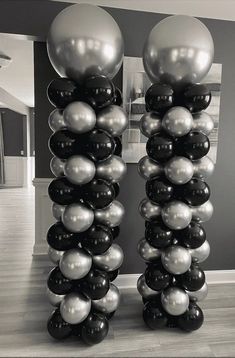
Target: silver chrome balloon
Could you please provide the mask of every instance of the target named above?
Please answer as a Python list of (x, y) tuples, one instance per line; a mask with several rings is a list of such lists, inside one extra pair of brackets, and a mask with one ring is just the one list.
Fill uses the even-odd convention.
[(118, 288), (112, 283), (110, 283), (110, 287), (108, 291), (105, 296), (100, 299), (96, 300), (92, 300), (92, 307), (96, 310), (105, 314), (107, 314), (116, 311), (120, 303), (120, 293)]
[(51, 160), (50, 163), (50, 168), (52, 173), (57, 177), (63, 176), (64, 175), (64, 171), (65, 161), (60, 159), (60, 158), (54, 156)]
[(202, 179), (206, 179), (212, 175), (214, 171), (214, 164), (212, 160), (207, 156), (204, 156), (204, 157), (198, 160), (193, 161), (194, 171), (194, 176), (199, 178)]
[(153, 112), (147, 112), (141, 117), (139, 125), (140, 129), (140, 130), (144, 136), (149, 137), (156, 133), (157, 133), (161, 130), (162, 126), (161, 121), (161, 117), (157, 114)]
[(75, 248), (77, 249), (71, 249), (65, 252), (60, 261), (59, 264), (60, 269), (63, 275), (67, 278), (73, 280), (75, 280), (83, 278), (89, 271), (91, 267), (92, 263), (92, 259), (90, 255), (85, 251), (79, 248)]
[(121, 181), (125, 175), (127, 170), (127, 167), (123, 159), (117, 156), (113, 155), (114, 156), (110, 156), (107, 160), (97, 162), (96, 167), (96, 174), (98, 178), (101, 178), (105, 180), (108, 180), (109, 182), (116, 183)]
[(195, 291), (190, 291), (186, 290), (186, 292), (189, 296), (190, 301), (197, 302), (203, 301), (207, 296), (208, 292), (208, 286), (206, 282), (204, 284), (199, 290)]
[(50, 28), (47, 41), (47, 49), (50, 60), (53, 66), (60, 76), (71, 78), (80, 83), (86, 76), (100, 74), (105, 75), (112, 79), (116, 75), (120, 68), (123, 60), (124, 46), (121, 32), (115, 20), (103, 9), (90, 4), (77, 4), (66, 8), (57, 15)]
[(128, 124), (128, 120), (126, 114), (123, 109), (119, 106), (115, 105), (111, 105), (106, 107), (98, 113), (97, 118), (97, 127), (105, 131), (111, 135), (114, 136), (120, 136), (124, 131), (126, 129)]
[(101, 224), (106, 225), (112, 227), (118, 226), (121, 222), (123, 218), (125, 211), (123, 206), (119, 201), (115, 200), (110, 204), (110, 205), (104, 208), (95, 210), (95, 220)]
[(193, 220), (200, 222), (204, 222), (209, 221), (213, 214), (213, 206), (209, 199), (208, 201), (203, 204), (199, 206), (197, 206), (191, 207), (191, 209)]
[(164, 170), (166, 177), (174, 184), (181, 185), (187, 183), (193, 176), (194, 172), (194, 168), (192, 162), (188, 159), (184, 157), (180, 156), (175, 156), (169, 160), (165, 165)]
[(148, 262), (153, 262), (157, 259), (161, 257), (161, 251), (158, 249), (153, 247), (147, 242), (145, 238), (143, 238), (139, 241), (138, 246), (138, 252), (142, 259)]
[(64, 300), (65, 295), (62, 295), (56, 294), (53, 292), (48, 288), (47, 289), (46, 294), (49, 302), (52, 306), (59, 307), (61, 302), (62, 302), (63, 298)]
[(75, 101), (75, 102), (70, 103), (65, 109), (63, 114), (65, 123), (67, 128), (73, 132), (80, 134), (85, 133), (93, 129), (96, 123), (96, 115), (93, 109), (87, 103), (79, 101)]
[(85, 205), (77, 203), (73, 203), (75, 204), (67, 205), (62, 215), (62, 221), (65, 227), (70, 231), (76, 233), (82, 232), (87, 230), (92, 224), (94, 220), (94, 212), (90, 209), (85, 206)]
[(175, 275), (179, 275), (185, 273), (190, 268), (191, 262), (192, 261), (191, 256), (188, 250), (185, 248), (181, 246), (176, 245), (172, 245), (163, 250), (161, 256), (161, 260), (164, 267), (167, 271)]
[(141, 158), (138, 164), (138, 171), (141, 176), (142, 177), (146, 180), (150, 179), (156, 176), (160, 176), (163, 172), (163, 170), (162, 166), (147, 156)]
[(138, 279), (137, 283), (137, 287), (138, 291), (143, 298), (149, 299), (155, 297), (159, 295), (159, 291), (152, 290), (147, 284), (145, 278), (144, 274), (142, 274)]
[(68, 158), (64, 167), (64, 173), (68, 180), (72, 183), (79, 185), (83, 185), (89, 182), (94, 178), (96, 171), (95, 164), (90, 160), (86, 157), (81, 155), (75, 155)]
[(174, 316), (178, 316), (184, 313), (187, 309), (189, 305), (189, 297), (187, 293), (183, 290), (181, 288), (175, 287), (170, 287), (162, 292), (161, 297), (161, 299), (162, 305), (166, 312)]
[(118, 269), (122, 264), (124, 256), (123, 251), (119, 245), (114, 243), (115, 244), (112, 244), (110, 248), (102, 254), (93, 256), (93, 263), (99, 268), (105, 271), (112, 271)]
[(58, 221), (60, 221), (62, 217), (62, 215), (66, 207), (66, 206), (55, 203), (53, 203), (52, 206), (52, 213), (54, 218)]
[(149, 220), (153, 221), (157, 219), (161, 216), (161, 206), (157, 204), (152, 203), (151, 201), (146, 198), (144, 198), (140, 203), (139, 207), (139, 211), (141, 215), (145, 220), (149, 221)]
[(193, 128), (194, 130), (203, 132), (205, 135), (209, 136), (212, 131), (214, 128), (214, 122), (211, 116), (207, 113), (203, 111), (192, 114), (194, 115), (193, 116)]
[(78, 324), (85, 320), (90, 312), (91, 306), (91, 300), (84, 296), (78, 293), (68, 293), (62, 301), (60, 305), (60, 312), (62, 317), (67, 323), (74, 324)]
[(48, 123), (51, 130), (55, 132), (62, 129), (66, 128), (65, 121), (64, 123), (63, 111), (62, 111), (58, 109), (54, 109), (50, 114), (48, 119)]
[(49, 246), (48, 251), (48, 255), (50, 259), (54, 264), (58, 264), (60, 260), (64, 253), (64, 251), (62, 251), (56, 250)]
[(162, 209), (161, 214), (163, 221), (165, 225), (174, 230), (180, 230), (188, 226), (192, 218), (192, 214), (190, 209), (187, 205), (182, 202), (178, 201), (172, 201), (166, 204), (165, 204), (163, 208)]
[(193, 261), (199, 263), (204, 262), (208, 257), (210, 253), (210, 246), (208, 241), (206, 240), (201, 246), (195, 249), (189, 249), (189, 253), (191, 254), (192, 258)]
[(179, 106), (175, 106), (177, 107), (173, 107), (167, 111), (163, 118), (162, 122), (162, 126), (166, 132), (170, 135), (174, 137), (180, 137), (186, 135), (192, 129), (193, 125), (193, 118), (191, 113), (186, 108)]
[(159, 82), (172, 85), (175, 90), (180, 90), (190, 83), (198, 83), (208, 72), (213, 62), (214, 52), (214, 46), (212, 37), (206, 26), (199, 20), (190, 16), (182, 15), (177, 15), (168, 17), (159, 22), (152, 30), (149, 35), (145, 44), (143, 52), (143, 62), (145, 70), (148, 76), (153, 83)]

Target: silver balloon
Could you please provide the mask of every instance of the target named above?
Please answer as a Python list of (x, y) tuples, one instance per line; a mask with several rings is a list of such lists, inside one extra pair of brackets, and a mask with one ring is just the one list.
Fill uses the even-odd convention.
[(146, 198), (144, 198), (140, 203), (139, 207), (139, 211), (141, 215), (145, 220), (149, 221), (149, 220), (153, 221), (157, 219), (161, 216), (161, 206), (157, 204), (152, 203), (151, 201)]
[(106, 107), (98, 113), (97, 118), (97, 127), (109, 133), (110, 135), (115, 136), (120, 136), (124, 131), (127, 127), (128, 123), (128, 120), (126, 114), (122, 108), (116, 105), (111, 105), (107, 107)]
[(83, 185), (89, 182), (94, 178), (96, 171), (96, 169), (94, 163), (86, 157), (81, 155), (75, 155), (68, 158), (64, 167), (64, 173), (68, 180), (72, 183), (79, 185)]
[(199, 206), (197, 206), (191, 207), (191, 209), (193, 220), (200, 222), (204, 222), (209, 221), (213, 214), (213, 206), (212, 204), (209, 200), (203, 204)]
[(53, 293), (48, 287), (46, 292), (49, 303), (53, 306), (58, 307), (60, 306), (60, 304), (64, 298), (65, 296), (66, 295), (61, 295)]
[(123, 58), (124, 48), (123, 40), (121, 32), (115, 20), (103, 9), (89, 4), (77, 4), (68, 7), (58, 14), (52, 23), (48, 36), (47, 43), (47, 48), (49, 57), (52, 64), (61, 77), (66, 77), (71, 78), (80, 83), (86, 77), (90, 75), (101, 74), (113, 78), (119, 70), (121, 66)]
[(110, 248), (102, 254), (93, 256), (93, 263), (99, 268), (105, 271), (113, 271), (119, 268), (122, 264), (124, 256), (123, 251), (119, 245), (114, 243), (115, 244), (112, 244)]
[(179, 275), (185, 273), (190, 268), (191, 262), (192, 261), (191, 256), (188, 250), (185, 248), (181, 246), (176, 245), (172, 245), (162, 251), (161, 258), (162, 263), (165, 269), (169, 272), (175, 275)]
[(158, 249), (153, 247), (147, 242), (145, 238), (143, 238), (139, 241), (138, 246), (138, 252), (142, 259), (148, 262), (152, 262), (161, 257), (161, 251)]
[(209, 31), (203, 23), (197, 19), (189, 16), (181, 15), (177, 15), (168, 17), (159, 22), (151, 31), (145, 44), (143, 52), (143, 62), (145, 70), (148, 76), (153, 83), (158, 82), (166, 83), (172, 85), (175, 90), (180, 90), (190, 83), (198, 83), (208, 72), (213, 62), (214, 52), (214, 47), (213, 40)]
[(162, 292), (161, 297), (161, 299), (162, 305), (166, 312), (174, 316), (178, 316), (184, 313), (187, 309), (189, 305), (189, 297), (187, 293), (183, 290), (181, 288), (175, 287), (170, 287)]
[(66, 206), (61, 205), (56, 203), (53, 203), (52, 206), (52, 213), (54, 218), (58, 221), (60, 221), (63, 213), (65, 209)]
[(48, 250), (48, 254), (49, 258), (54, 264), (58, 264), (60, 260), (64, 253), (64, 251), (60, 251), (56, 250), (49, 246)]
[(115, 200), (110, 204), (110, 205), (104, 208), (95, 210), (95, 220), (101, 224), (113, 227), (120, 225), (121, 222), (123, 218), (125, 211), (123, 206), (119, 201)]
[(75, 102), (70, 103), (65, 109), (63, 114), (65, 123), (67, 128), (73, 132), (80, 134), (85, 133), (93, 129), (96, 123), (96, 116), (94, 111), (87, 103), (79, 101), (75, 101)]
[(197, 291), (187, 291), (186, 289), (186, 293), (189, 295), (190, 301), (197, 302), (202, 301), (207, 297), (208, 291), (208, 286), (206, 282), (205, 282), (203, 286)]
[(140, 125), (140, 130), (144, 136), (149, 137), (156, 133), (157, 133), (161, 130), (162, 126), (161, 121), (161, 117), (157, 114), (153, 112), (147, 112), (141, 117), (139, 127)]
[(116, 311), (120, 303), (120, 293), (118, 288), (112, 283), (110, 283), (110, 287), (107, 293), (103, 298), (96, 300), (92, 300), (92, 307), (96, 310), (105, 314), (107, 314)]
[(160, 293), (157, 291), (153, 290), (147, 285), (144, 274), (142, 274), (138, 279), (137, 283), (137, 287), (138, 291), (143, 298), (149, 299), (157, 296)]
[(195, 263), (196, 262), (200, 263), (205, 261), (208, 257), (210, 253), (210, 246), (208, 241), (206, 240), (201, 246), (195, 249), (189, 249), (190, 255), (191, 253), (192, 259)]
[(192, 218), (192, 214), (190, 209), (187, 205), (182, 202), (178, 201), (173, 201), (166, 204), (165, 205), (162, 209), (161, 214), (163, 221), (165, 225), (174, 230), (180, 230), (188, 226)]
[(187, 183), (193, 176), (194, 172), (194, 168), (192, 162), (188, 159), (184, 157), (179, 156), (175, 156), (166, 163), (164, 169), (166, 177), (174, 184), (181, 185)]
[(214, 171), (214, 164), (212, 160), (207, 156), (204, 156), (204, 157), (198, 160), (193, 161), (194, 171), (194, 176), (199, 178), (202, 179), (206, 179), (212, 175)]
[(64, 276), (69, 279), (74, 280), (80, 279), (84, 277), (89, 271), (91, 267), (92, 263), (92, 259), (90, 255), (85, 251), (79, 248), (75, 248), (77, 249), (71, 249), (65, 252), (60, 261), (59, 264), (60, 269)]
[(57, 177), (63, 176), (64, 175), (64, 171), (65, 161), (57, 157), (53, 157), (50, 162), (50, 168), (52, 173)]
[(113, 183), (116, 183), (121, 181), (125, 175), (127, 170), (127, 167), (124, 161), (119, 157), (114, 155), (105, 160), (97, 162), (96, 169), (96, 173), (97, 177), (98, 177)]
[(85, 205), (77, 203), (73, 203), (75, 204), (67, 205), (62, 215), (62, 221), (65, 227), (70, 231), (76, 233), (82, 232), (87, 230), (92, 224), (94, 220), (94, 212), (90, 209), (85, 206)]
[(193, 114), (193, 128), (194, 130), (203, 132), (205, 135), (209, 136), (212, 131), (214, 127), (214, 122), (211, 116), (207, 113), (203, 111), (196, 113)]
[(162, 121), (162, 125), (166, 132), (170, 135), (174, 137), (180, 137), (186, 135), (192, 129), (193, 125), (193, 119), (192, 115), (186, 108), (178, 106), (177, 106), (168, 110), (164, 116)]
[(63, 111), (62, 111), (58, 109), (54, 109), (50, 114), (48, 119), (48, 123), (51, 130), (55, 132), (56, 131), (66, 128), (65, 121), (64, 123)]
[(62, 317), (67, 323), (74, 324), (78, 324), (85, 320), (90, 312), (91, 306), (91, 300), (84, 296), (78, 293), (68, 293), (62, 301), (60, 305), (60, 312)]
[(141, 158), (138, 164), (138, 171), (141, 176), (146, 180), (150, 179), (153, 177), (159, 176), (162, 174), (163, 170), (162, 166), (157, 163), (147, 156)]

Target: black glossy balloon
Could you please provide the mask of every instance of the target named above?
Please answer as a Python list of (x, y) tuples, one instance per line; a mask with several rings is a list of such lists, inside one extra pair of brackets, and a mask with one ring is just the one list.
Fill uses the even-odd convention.
[(110, 320), (114, 315), (116, 311), (112, 311), (114, 312), (106, 313), (104, 314), (107, 319)]
[(100, 299), (105, 296), (109, 289), (110, 285), (109, 275), (105, 272), (97, 269), (91, 269), (87, 275), (81, 280), (80, 285), (82, 292), (92, 300), (96, 300)]
[(81, 335), (82, 338), (85, 343), (91, 345), (99, 343), (107, 336), (109, 328), (109, 323), (107, 319), (104, 315), (95, 313), (91, 313), (82, 324)]
[(85, 153), (89, 154), (93, 160), (100, 161), (98, 160), (103, 160), (107, 159), (110, 155), (112, 155), (115, 149), (115, 143), (112, 137), (107, 134), (107, 133), (103, 131), (98, 129), (94, 129), (93, 131), (89, 132), (86, 136), (86, 140), (83, 148)]
[(82, 248), (83, 248), (93, 255), (99, 255), (107, 251), (112, 244), (113, 240), (113, 236), (111, 230), (108, 228), (101, 225), (92, 225), (88, 230), (81, 234), (82, 240), (81, 238), (81, 242)]
[(148, 112), (151, 111), (158, 113), (163, 114), (169, 109), (173, 106), (174, 98), (174, 94), (173, 90), (169, 85), (156, 83), (149, 87), (146, 93), (145, 97), (146, 109)]
[(190, 133), (183, 137), (177, 139), (175, 143), (176, 143), (176, 146), (177, 154), (182, 155), (192, 160), (196, 160), (201, 158), (205, 156), (209, 151), (210, 147), (210, 143), (208, 137), (204, 134), (201, 132), (195, 131), (191, 131)]
[(65, 129), (62, 129), (52, 134), (49, 140), (49, 147), (52, 154), (60, 158), (61, 159), (67, 159), (71, 156), (77, 154), (81, 154), (81, 149), (77, 144), (77, 135)]
[(109, 229), (111, 230), (113, 236), (113, 240), (119, 236), (120, 234), (120, 226), (116, 226)]
[(159, 162), (164, 162), (166, 161), (172, 157), (174, 153), (173, 142), (171, 138), (167, 136), (160, 133), (157, 133), (149, 138), (146, 145), (146, 149), (147, 153), (150, 158)]
[(195, 303), (191, 303), (189, 306), (189, 307), (183, 315), (178, 316), (178, 324), (181, 329), (190, 332), (199, 329), (202, 325), (204, 320), (204, 316), (202, 311), (200, 307), (196, 304)]
[(107, 77), (103, 75), (95, 75), (88, 77), (84, 82), (84, 92), (85, 100), (96, 110), (101, 109), (113, 103), (115, 96), (115, 87), (111, 80)]
[(170, 182), (165, 179), (161, 178), (153, 178), (155, 179), (148, 180), (146, 183), (146, 193), (148, 198), (155, 203), (157, 203), (161, 204), (166, 202), (172, 199), (174, 192), (173, 186)]
[(65, 78), (59, 78), (52, 80), (48, 86), (47, 91), (47, 95), (50, 102), (56, 107), (60, 109), (64, 109), (66, 106), (72, 102), (82, 99), (82, 92), (75, 82), (69, 79)]
[(68, 181), (65, 177), (60, 177), (62, 178), (57, 178), (51, 181), (48, 188), (48, 193), (51, 200), (56, 203), (62, 205), (67, 205), (71, 204), (76, 201), (75, 198), (78, 194), (78, 190), (75, 185), (74, 185)]
[(117, 87), (115, 89), (114, 99), (113, 100), (113, 104), (117, 105), (118, 106), (122, 106), (123, 100), (122, 94), (121, 90)]
[(149, 328), (153, 330), (165, 327), (167, 323), (167, 316), (160, 303), (155, 301), (154, 301), (150, 301), (145, 304), (143, 311), (143, 319), (145, 323)]
[(177, 238), (183, 246), (184, 246), (191, 249), (195, 249), (199, 247), (205, 242), (206, 238), (206, 233), (204, 229), (199, 223), (192, 221), (190, 223), (185, 229), (176, 231), (175, 234)]
[(182, 193), (182, 197), (189, 205), (194, 206), (198, 206), (204, 204), (209, 199), (210, 195), (210, 189), (208, 185), (203, 180), (196, 178), (192, 178), (189, 182), (184, 185), (183, 184)]
[(83, 186), (82, 187), (81, 191), (82, 199), (87, 203), (93, 208), (96, 209), (100, 209), (105, 207), (109, 205), (114, 200), (115, 196), (115, 191), (113, 185), (102, 179), (94, 179), (87, 184)]
[(177, 276), (177, 282), (187, 290), (190, 291), (197, 291), (200, 289), (201, 289), (205, 282), (205, 274), (203, 270), (197, 265), (196, 264), (192, 264), (188, 271), (187, 270), (184, 274), (180, 275)]
[(53, 338), (58, 340), (62, 340), (72, 335), (72, 326), (68, 323), (64, 321), (60, 313), (59, 307), (58, 309), (54, 310), (48, 320), (47, 325), (47, 329), (49, 333)]
[(68, 293), (72, 291), (73, 285), (72, 281), (65, 277), (61, 272), (58, 266), (56, 267), (55, 267), (50, 271), (47, 282), (48, 287), (52, 292), (56, 294), (63, 295)]
[(165, 289), (170, 284), (171, 280), (171, 275), (165, 270), (161, 264), (151, 264), (149, 265), (148, 265), (145, 271), (145, 279), (147, 284), (152, 290), (159, 291)]
[(206, 109), (209, 105), (211, 101), (211, 92), (207, 86), (203, 84), (196, 84), (186, 89), (183, 95), (183, 100), (184, 106), (190, 110), (192, 112), (199, 112)]
[(115, 146), (114, 155), (121, 156), (122, 152), (122, 145), (121, 138), (119, 137), (113, 137), (115, 144)]
[(170, 245), (171, 245), (173, 238), (173, 233), (164, 223), (160, 222), (148, 222), (150, 223), (146, 226), (145, 233), (145, 237), (149, 244), (154, 247), (159, 249), (164, 248)]
[(74, 248), (78, 247), (79, 240), (79, 236), (75, 233), (69, 232), (61, 222), (57, 222), (50, 227), (47, 233), (47, 239), (48, 245), (52, 247), (53, 249), (61, 251), (65, 251)]
[(115, 198), (119, 195), (120, 191), (120, 187), (119, 183), (113, 183), (112, 185), (114, 189), (115, 194)]
[(119, 269), (116, 269), (116, 270), (108, 272), (109, 277), (110, 281), (110, 282), (114, 281), (117, 277), (119, 273)]

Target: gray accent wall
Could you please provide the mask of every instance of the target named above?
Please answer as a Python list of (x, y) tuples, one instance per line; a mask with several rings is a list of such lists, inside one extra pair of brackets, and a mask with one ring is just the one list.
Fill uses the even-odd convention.
[[(23, 115), (13, 111), (6, 108), (1, 108), (0, 111), (2, 114), (3, 136), (4, 144), (4, 156), (26, 156), (26, 152), (27, 140), (24, 134), (26, 131), (26, 119)], [(22, 149), (24, 152), (24, 154), (21, 154)]]

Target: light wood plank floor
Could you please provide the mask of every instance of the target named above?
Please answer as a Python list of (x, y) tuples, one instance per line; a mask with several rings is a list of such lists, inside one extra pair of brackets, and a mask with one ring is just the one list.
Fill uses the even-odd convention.
[(116, 357), (190, 357), (235, 356), (235, 285), (210, 285), (209, 297), (202, 305), (205, 315), (205, 323), (199, 331), (189, 334), (173, 329), (169, 329), (161, 331), (150, 331), (144, 325), (141, 317), (142, 305), (139, 295), (134, 289), (129, 289), (122, 292), (122, 300), (119, 310), (111, 321), (109, 335), (99, 346), (87, 347), (78, 342), (74, 338), (61, 342), (53, 341), (46, 332), (46, 322), (51, 309), (45, 296), (46, 279), (50, 266), (46, 258), (31, 258), (34, 233), (34, 205), (33, 190), (17, 189), (0, 189), (0, 356), (7, 357)]

